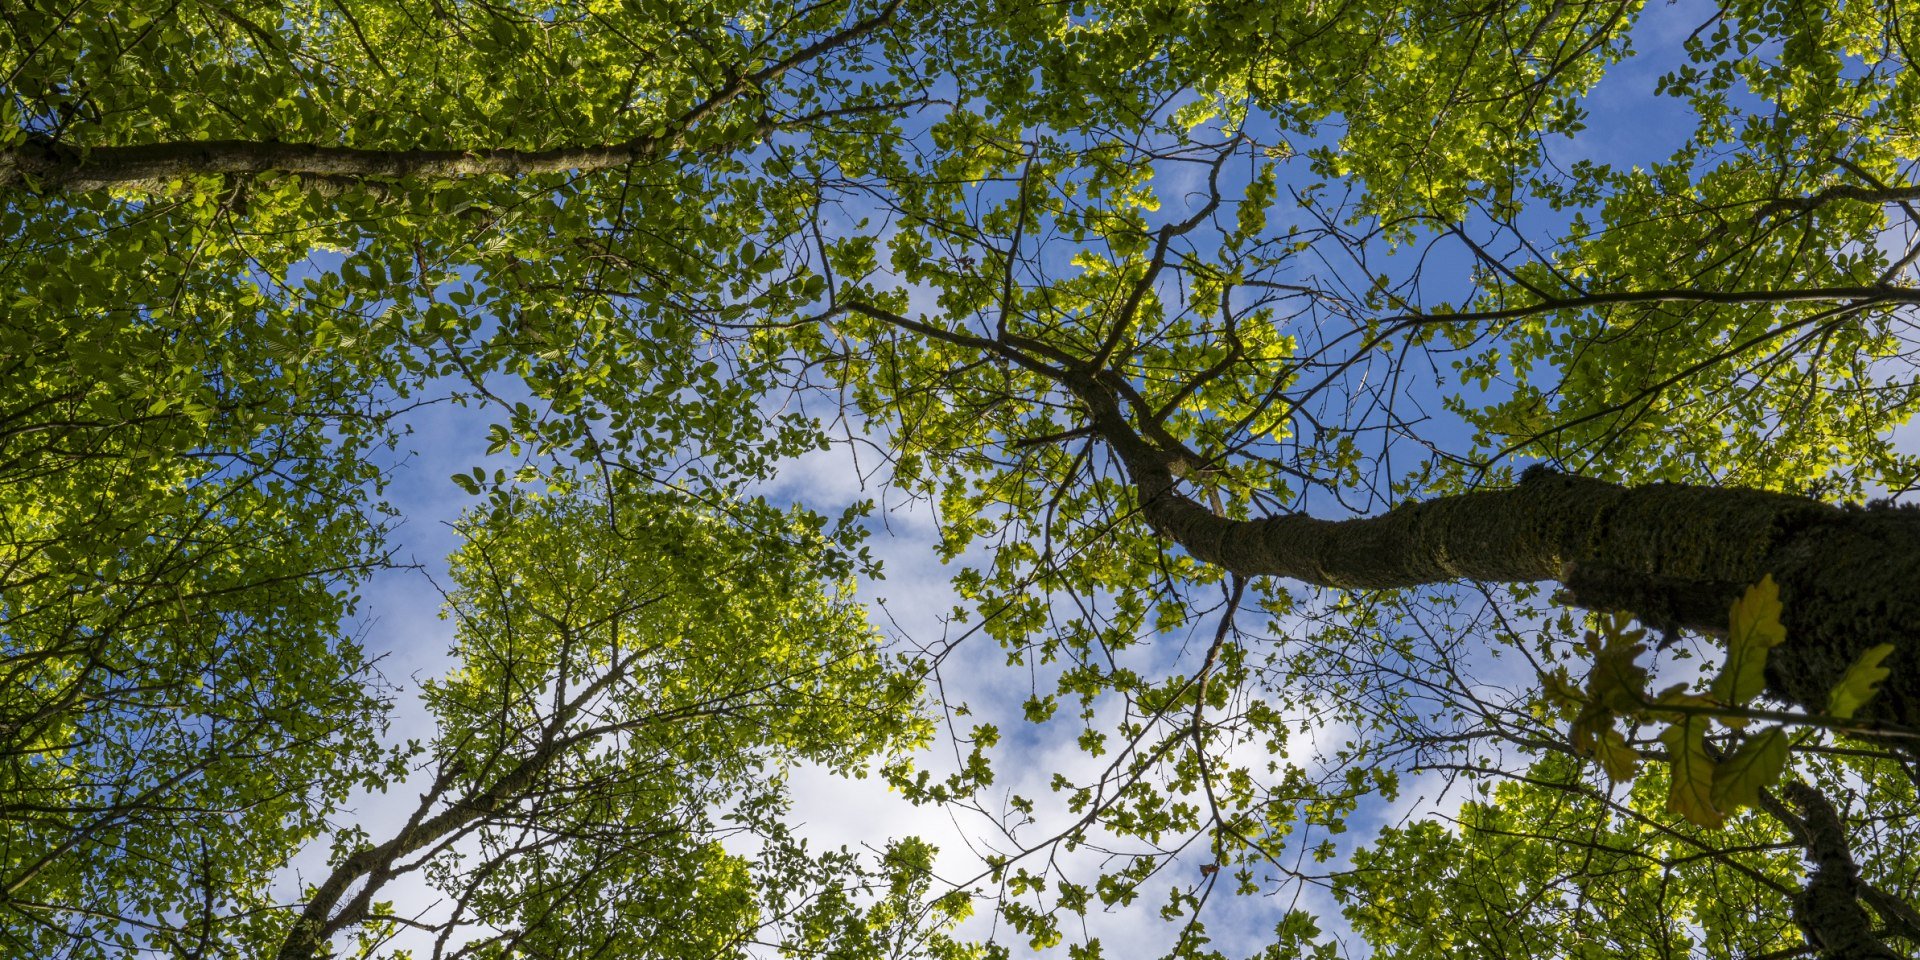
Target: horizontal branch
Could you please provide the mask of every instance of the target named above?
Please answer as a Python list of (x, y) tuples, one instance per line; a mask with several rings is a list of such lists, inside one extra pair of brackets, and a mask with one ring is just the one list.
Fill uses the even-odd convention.
[[(698, 103), (669, 121), (662, 132), (611, 143), (570, 146), (543, 150), (476, 147), (460, 149), (365, 149), (332, 145), (232, 139), (82, 147), (31, 134), (23, 143), (0, 151), (0, 191), (25, 185), (44, 193), (78, 192), (116, 187), (154, 189), (186, 176), (281, 173), (334, 182), (376, 179), (437, 179), (592, 172), (655, 161), (687, 145), (687, 133), (731, 102), (760, 91), (793, 69), (866, 37), (894, 19), (903, 0), (891, 0), (885, 7), (754, 72), (729, 75), (726, 82)], [(723, 146), (731, 149), (786, 125), (770, 118)]]
[(1768, 202), (1761, 207), (1758, 216), (1765, 217), (1784, 212), (1802, 212), (1815, 209), (1837, 200), (1851, 200), (1881, 205), (1920, 200), (1920, 185), (1905, 184), (1866, 186), (1850, 184), (1843, 184), (1825, 188), (1805, 197), (1780, 198)]
[(1411, 313), (1382, 318), (1380, 325), (1396, 330), (1415, 323), (1440, 322), (1452, 323), (1509, 320), (1568, 310), (1580, 310), (1622, 305), (1673, 303), (1738, 306), (1796, 303), (1846, 301), (1855, 306), (1920, 304), (1920, 289), (1886, 284), (1775, 290), (1730, 290), (1674, 289), (1606, 292), (1544, 299), (1536, 303), (1499, 309), (1445, 313)]
[(240, 140), (192, 141), (84, 149), (43, 140), (33, 141), (0, 153), (0, 190), (23, 184), (46, 193), (80, 192), (115, 187), (154, 187), (188, 176), (280, 173), (333, 180), (452, 178), (493, 175), (518, 176), (567, 172), (588, 172), (657, 159), (666, 152), (667, 138), (658, 136), (611, 145), (572, 147), (541, 151), (502, 149), (454, 150), (388, 150)]

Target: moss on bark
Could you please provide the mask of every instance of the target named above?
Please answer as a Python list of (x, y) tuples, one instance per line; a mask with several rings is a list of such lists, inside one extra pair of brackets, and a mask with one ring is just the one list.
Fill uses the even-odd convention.
[(1349, 589), (1386, 589), (1458, 580), (1562, 582), (1572, 602), (1592, 609), (1628, 611), (1652, 625), (1724, 632), (1730, 604), (1748, 585), (1771, 573), (1781, 585), (1789, 641), (1774, 652), (1767, 678), (1772, 696), (1815, 713), (1825, 712), (1827, 692), (1860, 653), (1881, 642), (1895, 645), (1883, 691), (1859, 716), (1919, 727), (1920, 723), (1920, 511), (1838, 508), (1818, 501), (1763, 491), (1670, 485), (1630, 488), (1574, 476), (1535, 470), (1513, 489), (1457, 495), (1406, 505), (1376, 517), (1333, 522), (1297, 515), (1250, 521), (1224, 520), (1165, 485), (1144, 510), (1156, 526), (1199, 558), (1245, 575), (1273, 575)]
[(1771, 573), (1781, 585), (1787, 641), (1773, 652), (1767, 675), (1769, 694), (1813, 713), (1825, 713), (1828, 692), (1862, 651), (1884, 642), (1895, 646), (1882, 692), (1858, 716), (1920, 729), (1920, 510), (1844, 509), (1806, 498), (1758, 490), (1664, 484), (1635, 488), (1535, 468), (1510, 489), (1465, 493), (1402, 505), (1380, 516), (1334, 521), (1295, 514), (1246, 521), (1223, 518), (1180, 492), (1171, 465), (1183, 456), (1142, 439), (1121, 412), (1117, 389), (1096, 375), (1074, 374), (1062, 382), (1087, 405), (1088, 424), (1121, 458), (1135, 487), (1143, 515), (1155, 529), (1199, 559), (1245, 576), (1278, 576), (1347, 589), (1390, 589), (1467, 579), (1498, 582), (1559, 581), (1575, 604), (1594, 609), (1629, 612), (1648, 624), (1718, 633), (1727, 627), (1730, 604), (1745, 588)]

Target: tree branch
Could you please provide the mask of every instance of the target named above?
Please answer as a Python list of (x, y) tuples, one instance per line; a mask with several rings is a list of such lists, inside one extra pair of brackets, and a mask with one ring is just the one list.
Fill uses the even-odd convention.
[(1817, 789), (1795, 780), (1786, 784), (1782, 791), (1801, 809), (1803, 838), (1813, 870), (1794, 906), (1795, 919), (1811, 944), (1819, 949), (1824, 960), (1901, 960), (1900, 954), (1887, 947), (1873, 932), (1871, 921), (1859, 900), (1865, 884), (1860, 880), (1858, 867), (1852, 858), (1843, 821), (1831, 801)]
[(1458, 581), (1560, 582), (1570, 602), (1593, 609), (1626, 611), (1651, 624), (1715, 633), (1726, 629), (1728, 604), (1742, 589), (1770, 573), (1783, 586), (1789, 642), (1777, 650), (1767, 669), (1770, 694), (1814, 713), (1826, 713), (1827, 693), (1861, 651), (1882, 641), (1896, 644), (1891, 678), (1859, 717), (1914, 726), (1920, 707), (1920, 599), (1909, 586), (1920, 579), (1920, 510), (1844, 510), (1815, 500), (1766, 491), (1662, 484), (1633, 488), (1535, 468), (1514, 488), (1465, 493), (1408, 503), (1376, 516), (1333, 521), (1292, 513), (1253, 520), (1227, 519), (1180, 492), (1176, 484), (1184, 456), (1145, 439), (1128, 420), (1116, 390), (1098, 374), (1070, 370), (1060, 382), (1085, 405), (1088, 427), (1116, 453), (1134, 487), (1142, 516), (1152, 528), (1198, 559), (1243, 576), (1278, 576), (1343, 589), (1391, 589)]
[[(424, 149), (365, 149), (329, 145), (242, 140), (181, 141), (117, 146), (81, 147), (34, 134), (13, 148), (0, 150), (0, 191), (25, 185), (44, 193), (80, 192), (115, 187), (153, 190), (181, 177), (197, 175), (250, 175), (284, 173), (335, 183), (342, 180), (519, 176), (572, 172), (586, 173), (659, 160), (670, 152), (687, 146), (686, 133), (728, 104), (800, 66), (869, 35), (893, 19), (903, 0), (892, 0), (877, 13), (821, 39), (754, 73), (733, 76), (718, 90), (671, 121), (666, 131), (614, 143), (528, 150), (506, 148)], [(770, 120), (754, 128), (755, 137), (783, 125)]]

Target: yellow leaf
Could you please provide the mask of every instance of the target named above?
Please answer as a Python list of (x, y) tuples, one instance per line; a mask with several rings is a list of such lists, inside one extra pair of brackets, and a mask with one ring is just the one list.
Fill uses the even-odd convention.
[(1890, 670), (1879, 665), (1895, 648), (1890, 644), (1880, 644), (1862, 653), (1849, 668), (1841, 680), (1830, 692), (1828, 714), (1843, 719), (1853, 717), (1856, 711), (1878, 692), (1878, 684), (1889, 676)]
[(1623, 616), (1600, 617), (1600, 635), (1589, 632), (1586, 645), (1594, 652), (1594, 666), (1587, 678), (1587, 692), (1592, 700), (1616, 712), (1631, 712), (1645, 705), (1645, 687), (1649, 677), (1648, 671), (1635, 662), (1644, 649), (1645, 630), (1627, 630), (1628, 619)]
[(1710, 799), (1717, 810), (1725, 812), (1758, 804), (1760, 791), (1777, 780), (1784, 769), (1788, 758), (1788, 739), (1783, 729), (1775, 726), (1748, 739), (1736, 750), (1716, 766), (1712, 782)]
[(1595, 756), (1594, 745), (1602, 729), (1610, 729), (1614, 719), (1613, 714), (1596, 704), (1589, 703), (1581, 710), (1572, 723), (1570, 734), (1571, 743), (1577, 753), (1587, 756)]
[(1610, 780), (1614, 782), (1624, 782), (1632, 778), (1641, 755), (1613, 727), (1609, 726), (1599, 731), (1592, 744), (1592, 755), (1602, 766)]
[(1782, 606), (1777, 585), (1769, 573), (1731, 606), (1726, 665), (1712, 683), (1710, 690), (1715, 700), (1724, 705), (1741, 706), (1765, 689), (1764, 671), (1769, 649), (1785, 641), (1785, 631), (1780, 621)]
[(1662, 733), (1660, 739), (1667, 745), (1671, 766), (1671, 780), (1668, 809), (1700, 827), (1716, 830), (1724, 823), (1724, 816), (1712, 801), (1712, 789), (1715, 777), (1715, 763), (1706, 755), (1704, 742), (1708, 723), (1707, 717), (1685, 716)]

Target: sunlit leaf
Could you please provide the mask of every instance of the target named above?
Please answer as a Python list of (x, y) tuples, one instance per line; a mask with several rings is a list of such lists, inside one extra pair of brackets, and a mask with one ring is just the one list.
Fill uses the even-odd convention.
[(1725, 813), (1758, 804), (1760, 791), (1776, 782), (1785, 768), (1789, 753), (1788, 739), (1782, 727), (1775, 726), (1748, 737), (1739, 747), (1714, 767), (1711, 786), (1710, 800), (1714, 808)]
[(1863, 652), (1848, 668), (1842, 678), (1829, 693), (1828, 714), (1844, 719), (1852, 718), (1858, 709), (1872, 699), (1878, 692), (1878, 685), (1890, 675), (1890, 669), (1879, 665), (1895, 650), (1893, 644), (1879, 644)]
[(1671, 780), (1667, 805), (1668, 810), (1699, 826), (1710, 829), (1718, 829), (1724, 822), (1724, 813), (1712, 802), (1716, 765), (1706, 753), (1705, 742), (1708, 722), (1704, 717), (1687, 716), (1676, 722), (1661, 734), (1660, 738), (1667, 747)]
[(1765, 685), (1764, 671), (1768, 650), (1785, 641), (1785, 631), (1779, 620), (1782, 608), (1777, 585), (1769, 574), (1757, 584), (1751, 587), (1732, 605), (1727, 643), (1727, 662), (1710, 687), (1713, 697), (1724, 705), (1741, 706), (1761, 692)]

